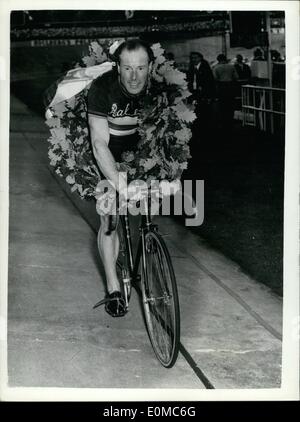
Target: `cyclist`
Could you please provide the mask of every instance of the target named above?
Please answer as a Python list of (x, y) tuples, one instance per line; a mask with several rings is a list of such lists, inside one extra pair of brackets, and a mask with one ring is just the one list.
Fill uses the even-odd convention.
[[(153, 59), (152, 49), (145, 43), (138, 39), (126, 41), (119, 46), (115, 53), (117, 64), (116, 68), (94, 80), (89, 90), (88, 99), (88, 116), (92, 146), (95, 158), (102, 175), (109, 180), (119, 193), (127, 188), (126, 182), (117, 169), (116, 162), (120, 161), (122, 152), (135, 149), (138, 140), (137, 127), (138, 114), (142, 107), (144, 99), (147, 94), (148, 79)], [(118, 254), (119, 244), (116, 230), (107, 235), (106, 231), (109, 215), (100, 215), (100, 227), (98, 235), (98, 247), (105, 271), (107, 283), (107, 301), (105, 305), (106, 311), (112, 316), (117, 317), (124, 316), (126, 312), (125, 301), (121, 291), (116, 269), (116, 262)]]

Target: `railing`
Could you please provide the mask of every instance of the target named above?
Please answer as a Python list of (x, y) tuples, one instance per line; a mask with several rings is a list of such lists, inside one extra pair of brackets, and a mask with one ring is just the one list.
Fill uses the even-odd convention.
[(273, 133), (284, 130), (285, 124), (285, 89), (262, 86), (248, 85), (242, 85), (242, 108), (243, 126), (253, 126), (264, 131)]

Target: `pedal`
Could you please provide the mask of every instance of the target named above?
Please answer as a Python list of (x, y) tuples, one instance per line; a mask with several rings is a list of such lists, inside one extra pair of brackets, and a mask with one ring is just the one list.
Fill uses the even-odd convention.
[(94, 305), (93, 308), (94, 309), (98, 307), (107, 303), (107, 301), (108, 303), (110, 299), (106, 298), (103, 299)]

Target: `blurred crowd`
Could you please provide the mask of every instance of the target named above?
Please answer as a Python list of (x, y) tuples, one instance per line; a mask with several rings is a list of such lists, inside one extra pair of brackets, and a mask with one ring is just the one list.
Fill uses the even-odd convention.
[[(228, 60), (224, 54), (218, 54), (216, 61), (211, 64), (206, 60), (200, 52), (194, 50), (190, 54), (190, 58), (189, 67), (186, 73), (189, 89), (192, 94), (190, 101), (194, 103), (197, 116), (196, 126), (202, 130), (216, 125), (226, 133), (230, 133), (233, 125), (234, 112), (241, 109), (241, 94), (242, 86), (247, 84), (262, 85), (266, 85), (268, 80), (268, 64), (263, 50), (257, 47), (253, 53), (253, 57), (249, 64), (241, 54), (237, 54), (234, 60)], [(273, 64), (280, 63), (284, 63), (284, 59), (280, 55), (279, 51), (273, 50), (271, 53)], [(273, 76), (277, 76), (274, 72), (277, 66), (273, 66)], [(284, 80), (284, 74), (279, 77)], [(281, 66), (282, 70), (285, 66)]]
[(98, 27), (88, 26), (90, 27), (54, 27), (32, 28), (21, 29), (17, 28), (11, 30), (11, 40), (14, 41), (51, 38), (90, 38), (107, 37), (108, 33), (111, 36), (120, 36), (124, 37), (141, 33), (157, 31), (162, 32), (194, 32), (200, 30), (210, 30), (212, 31), (224, 29), (224, 21), (222, 20), (213, 19), (208, 21), (170, 23), (164, 24), (159, 22), (157, 25), (149, 24), (149, 26), (142, 25), (106, 26), (102, 25)]

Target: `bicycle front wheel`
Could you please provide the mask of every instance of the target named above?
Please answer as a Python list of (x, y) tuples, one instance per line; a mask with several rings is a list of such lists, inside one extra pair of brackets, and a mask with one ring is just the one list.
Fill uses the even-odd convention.
[(145, 236), (143, 260), (142, 281), (143, 306), (148, 334), (154, 351), (156, 356), (162, 365), (168, 368), (172, 367), (177, 359), (180, 339), (180, 312), (177, 288), (175, 276), (171, 260), (166, 246), (163, 240), (159, 234), (150, 230)]

